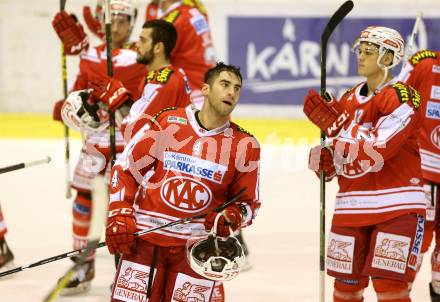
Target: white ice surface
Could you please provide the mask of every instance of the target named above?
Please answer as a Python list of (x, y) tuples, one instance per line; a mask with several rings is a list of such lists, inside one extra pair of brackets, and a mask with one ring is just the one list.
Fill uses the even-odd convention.
[[(313, 174), (306, 169), (308, 146), (285, 145), (284, 147), (263, 146), (261, 186), (262, 206), (254, 225), (245, 230), (245, 238), (250, 248), (253, 269), (240, 275), (235, 279), (225, 284), (227, 302), (265, 302), (269, 301), (286, 302), (317, 302), (319, 290), (319, 183)], [(0, 175), (0, 200), (9, 230), (6, 237), (15, 255), (15, 265), (24, 265), (71, 250), (71, 201), (64, 198), (64, 181), (63, 142), (52, 140), (0, 140), (0, 167), (51, 156), (53, 161), (49, 164), (34, 167)], [(0, 302), (19, 302), (40, 301), (72, 263), (66, 259), (18, 273), (8, 279), (0, 281)], [(96, 302), (109, 300), (109, 289), (114, 273), (113, 259), (104, 248), (100, 248), (97, 258), (97, 274), (92, 283), (91, 291), (83, 295), (67, 298), (60, 298), (56, 301)], [(423, 267), (413, 287), (412, 297), (415, 302), (429, 301), (428, 284), (430, 278), (429, 265), (429, 257), (426, 257)], [(327, 226), (330, 222), (333, 201), (336, 185), (332, 182), (327, 188)], [(331, 301), (332, 279), (326, 277), (326, 301)], [(75, 141), (72, 145), (72, 170), (79, 150), (79, 143)], [(365, 294), (365, 302), (377, 301), (370, 285)]]

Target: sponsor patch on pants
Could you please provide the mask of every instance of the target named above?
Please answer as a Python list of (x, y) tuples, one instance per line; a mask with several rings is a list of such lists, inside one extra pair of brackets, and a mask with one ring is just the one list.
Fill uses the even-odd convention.
[[(125, 260), (123, 260), (121, 266), (116, 282), (116, 286), (112, 297), (119, 300), (129, 302), (146, 302), (147, 300), (146, 294), (150, 269), (150, 267), (133, 262)], [(157, 272), (154, 270), (154, 274)]]
[(354, 237), (341, 235), (330, 232), (328, 243), (326, 262), (326, 265), (328, 269), (333, 271), (342, 273), (351, 274), (353, 270), (353, 258), (355, 239)]
[(200, 279), (194, 278), (185, 274), (179, 273), (177, 276), (174, 288), (171, 302), (206, 302), (210, 301), (211, 293), (215, 282), (210, 280)]
[(392, 271), (398, 273), (405, 273), (408, 257), (411, 239), (411, 238), (404, 236), (381, 232), (378, 232), (374, 251), (374, 255), (372, 261), (372, 267), (385, 270)]

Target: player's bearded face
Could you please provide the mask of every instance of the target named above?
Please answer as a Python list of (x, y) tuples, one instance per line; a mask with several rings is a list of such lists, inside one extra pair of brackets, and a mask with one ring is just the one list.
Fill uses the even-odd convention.
[(222, 71), (220, 74), (209, 87), (208, 97), (208, 101), (210, 105), (216, 113), (222, 116), (228, 116), (232, 112), (236, 105), (238, 101), (240, 93), (241, 85), (241, 81), (234, 73), (226, 71)]
[(147, 29), (142, 29), (141, 36), (140, 34), (139, 40), (136, 45), (137, 57), (137, 62), (141, 64), (148, 65), (153, 61), (155, 56), (153, 50), (153, 44), (151, 36), (152, 32), (152, 31), (151, 27)]

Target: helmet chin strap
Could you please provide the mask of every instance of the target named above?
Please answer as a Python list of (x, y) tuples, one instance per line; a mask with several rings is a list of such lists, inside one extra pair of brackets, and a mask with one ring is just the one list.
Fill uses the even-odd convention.
[(375, 90), (374, 93), (380, 90), (386, 81), (387, 78), (389, 74), (389, 71), (390, 67), (385, 65), (381, 63), (381, 61), (383, 57), (386, 53), (386, 51), (385, 51), (380, 55), (379, 56), (377, 60), (377, 65), (383, 70), (384, 70), (383, 78), (382, 78), (381, 82), (377, 85)]

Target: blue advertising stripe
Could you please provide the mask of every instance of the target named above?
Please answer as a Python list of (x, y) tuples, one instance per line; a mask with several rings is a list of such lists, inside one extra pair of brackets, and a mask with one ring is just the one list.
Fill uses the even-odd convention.
[[(313, 17), (243, 17), (235, 16), (228, 18), (228, 57), (230, 63), (240, 66), (244, 77), (244, 84), (241, 94), (240, 102), (250, 104), (264, 104), (301, 105), (309, 88), (319, 89), (320, 81), (320, 34), (329, 18)], [(411, 33), (415, 18), (390, 18), (386, 19), (372, 18), (349, 18), (343, 20), (330, 38), (327, 55), (327, 82), (329, 91), (338, 97), (347, 89), (364, 80), (357, 76), (357, 69), (356, 58), (351, 48), (353, 42), (363, 28), (372, 25), (386, 26), (398, 30), (405, 39)], [(438, 37), (440, 25), (440, 19), (424, 18), (416, 43), (419, 48), (440, 49), (440, 41)], [(400, 71), (400, 65), (395, 68), (395, 73)]]

